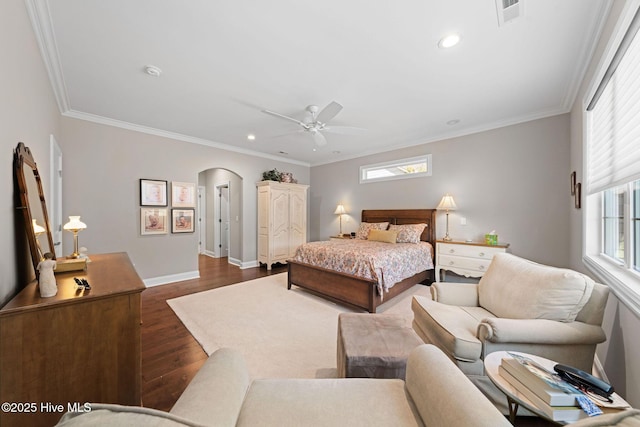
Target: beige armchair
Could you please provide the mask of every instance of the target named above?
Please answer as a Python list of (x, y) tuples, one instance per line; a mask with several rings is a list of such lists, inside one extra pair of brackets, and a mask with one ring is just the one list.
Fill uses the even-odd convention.
[(478, 284), (441, 282), (431, 285), (432, 299), (416, 296), (411, 303), (414, 314), (413, 328), (424, 341), (442, 349), (449, 357), (504, 413), (508, 413), (505, 398), (485, 375), (483, 363), (485, 355), (495, 351), (506, 350), (519, 351), (534, 354), (591, 372), (597, 343), (605, 342), (606, 336), (601, 326), (609, 288), (596, 283), (588, 277), (575, 271), (542, 265), (508, 254), (497, 254)]

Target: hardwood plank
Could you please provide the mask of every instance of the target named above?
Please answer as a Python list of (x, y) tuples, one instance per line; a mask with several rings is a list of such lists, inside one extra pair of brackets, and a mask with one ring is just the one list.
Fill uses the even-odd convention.
[(228, 263), (227, 258), (216, 259), (202, 255), (198, 257), (200, 278), (149, 288), (142, 292), (142, 327), (141, 331), (142, 349), (142, 403), (146, 407), (169, 411), (208, 356), (199, 344), (188, 331), (166, 302), (169, 299), (250, 280), (264, 276), (286, 272), (286, 265), (274, 265), (271, 271), (267, 271), (265, 266), (243, 270)]

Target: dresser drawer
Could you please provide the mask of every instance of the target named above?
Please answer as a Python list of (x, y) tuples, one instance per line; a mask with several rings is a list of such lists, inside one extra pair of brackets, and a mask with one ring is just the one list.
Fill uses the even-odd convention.
[(459, 269), (470, 270), (480, 272), (485, 272), (492, 260), (488, 259), (484, 259), (476, 258), (441, 255), (439, 259), (438, 265), (443, 268), (447, 269)]
[(504, 248), (496, 247), (495, 248), (484, 246), (449, 244), (437, 244), (439, 256), (448, 255), (491, 260), (495, 254), (500, 253), (505, 251)]

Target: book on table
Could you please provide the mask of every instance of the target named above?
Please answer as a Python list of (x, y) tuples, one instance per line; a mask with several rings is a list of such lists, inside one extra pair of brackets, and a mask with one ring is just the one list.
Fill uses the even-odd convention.
[(505, 368), (504, 364), (498, 367), (500, 375), (525, 397), (541, 412), (548, 418), (554, 421), (565, 422), (577, 421), (588, 416), (581, 407), (572, 405), (562, 406), (551, 406), (543, 400), (535, 393), (511, 374)]
[(508, 354), (512, 357), (503, 358), (500, 366), (512, 376), (532, 392), (546, 404), (552, 406), (579, 406), (576, 397), (584, 394), (561, 379), (559, 377), (531, 359), (527, 357), (511, 353)]

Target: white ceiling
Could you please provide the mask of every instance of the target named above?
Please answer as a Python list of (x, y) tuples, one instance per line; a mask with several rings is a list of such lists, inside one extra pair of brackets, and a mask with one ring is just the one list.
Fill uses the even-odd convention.
[[(394, 2), (355, 0), (188, 0), (27, 0), (62, 114), (168, 136), (188, 141), (278, 157), (301, 164), (317, 165), (568, 112), (611, 1), (607, 0), (522, 0), (524, 16), (499, 28), (495, 0), (398, 0)], [(315, 104), (321, 108), (335, 100), (345, 107), (330, 124), (368, 129), (362, 136), (325, 134), (328, 144), (315, 150), (309, 133), (278, 136), (299, 129), (297, 124), (262, 113), (263, 108), (302, 119), (306, 105)], [(461, 33), (462, 42), (449, 50), (438, 49), (438, 39), (451, 32)], [(151, 63), (163, 71), (159, 77), (148, 76), (143, 69)], [(246, 139), (249, 133), (257, 135), (254, 141)]]

